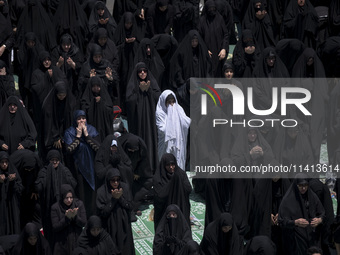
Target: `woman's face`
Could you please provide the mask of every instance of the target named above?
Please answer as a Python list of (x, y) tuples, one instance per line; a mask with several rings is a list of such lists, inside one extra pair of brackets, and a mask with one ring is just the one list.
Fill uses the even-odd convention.
[(125, 29), (129, 30), (132, 26), (133, 25), (132, 22), (125, 22)]
[(231, 69), (226, 69), (224, 74), (225, 76), (225, 78), (230, 79), (234, 78), (233, 77), (234, 71)]
[(118, 189), (120, 180), (120, 177), (119, 176), (115, 176), (117, 177), (113, 177), (110, 181), (110, 184), (113, 189)]
[(176, 212), (175, 211), (171, 211), (167, 214), (167, 218), (177, 218), (178, 217)]
[(98, 84), (94, 84), (92, 87), (92, 92), (96, 94), (99, 94), (101, 89), (99, 85)]
[(71, 205), (73, 201), (73, 194), (70, 192), (68, 192), (65, 197), (63, 201), (65, 205), (70, 206), (71, 206)]
[(27, 47), (29, 48), (33, 48), (35, 45), (35, 41), (31, 40), (27, 40), (26, 43)]
[(94, 227), (92, 228), (91, 228), (90, 232), (93, 237), (97, 237), (100, 233), (102, 230), (102, 228), (98, 227)]
[(8, 159), (2, 159), (0, 162), (0, 166), (1, 170), (5, 170), (3, 171), (7, 170), (9, 162)]
[(50, 68), (51, 64), (51, 60), (48, 58), (47, 58), (43, 60), (43, 65), (46, 69)]
[(66, 98), (67, 94), (65, 93), (58, 93), (57, 96), (58, 100), (62, 101)]
[(222, 226), (222, 232), (227, 233), (232, 229), (232, 226)]
[(266, 58), (267, 65), (271, 67), (273, 67), (275, 63), (276, 58), (274, 57), (276, 56), (270, 56)]
[(248, 135), (248, 141), (251, 142), (255, 142), (257, 138), (257, 134), (255, 130), (251, 129), (253, 130), (249, 130)]
[(51, 164), (52, 162), (52, 166), (54, 169), (58, 167), (60, 162), (61, 161), (57, 158), (51, 158), (50, 161)]
[(173, 106), (176, 102), (174, 98), (171, 98), (167, 100), (166, 103), (166, 107), (170, 106), (169, 105)]
[(71, 48), (71, 44), (69, 43), (63, 43), (62, 46), (63, 51), (65, 52), (69, 52), (70, 48)]
[(9, 112), (12, 114), (16, 113), (18, 108), (16, 104), (12, 103), (10, 104), (9, 104), (8, 108), (9, 106)]
[(98, 54), (94, 55), (93, 56), (93, 61), (98, 64), (100, 63), (102, 59), (102, 55)]
[(192, 48), (196, 48), (198, 45), (198, 40), (199, 39), (195, 38), (191, 40), (191, 44)]
[(97, 9), (97, 13), (99, 16), (103, 16), (105, 11), (106, 10), (99, 8), (101, 9)]
[(37, 242), (37, 236), (29, 236), (27, 240), (30, 245), (35, 246)]
[(167, 164), (166, 163), (165, 168), (167, 172), (172, 174), (173, 173), (175, 172), (175, 167), (176, 167), (175, 163), (172, 162)]
[(86, 123), (86, 117), (84, 116), (79, 116), (76, 121), (78, 126), (81, 125), (85, 125)]
[(101, 37), (98, 39), (98, 43), (100, 46), (104, 46), (107, 42), (107, 37)]
[(145, 68), (141, 68), (138, 72), (138, 75), (141, 80), (142, 80), (146, 79), (147, 75), (147, 70)]

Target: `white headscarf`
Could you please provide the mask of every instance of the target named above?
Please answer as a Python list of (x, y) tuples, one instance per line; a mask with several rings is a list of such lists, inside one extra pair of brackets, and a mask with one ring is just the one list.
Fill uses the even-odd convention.
[[(177, 161), (179, 167), (185, 170), (186, 150), (188, 132), (191, 121), (189, 117), (187, 117), (182, 107), (178, 103), (176, 96), (171, 90), (165, 90), (160, 96), (157, 104), (156, 111), (156, 123), (158, 131), (158, 149), (159, 159), (161, 159), (164, 153), (172, 153), (176, 157)], [(166, 99), (171, 93), (177, 101), (171, 106), (166, 107)]]

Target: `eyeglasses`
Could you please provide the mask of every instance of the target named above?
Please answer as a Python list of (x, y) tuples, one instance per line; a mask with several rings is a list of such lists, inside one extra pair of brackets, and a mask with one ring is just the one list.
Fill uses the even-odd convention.
[(147, 73), (147, 69), (143, 68), (139, 70), (138, 69), (138, 73), (143, 73), (141, 72)]

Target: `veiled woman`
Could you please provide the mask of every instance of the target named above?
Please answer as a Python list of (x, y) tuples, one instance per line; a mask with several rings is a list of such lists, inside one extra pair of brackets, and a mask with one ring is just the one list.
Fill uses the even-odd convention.
[(55, 232), (55, 241), (53, 254), (58, 255), (65, 255), (72, 254), (72, 252), (76, 246), (77, 240), (86, 224), (87, 219), (84, 205), (82, 201), (76, 198), (73, 188), (68, 184), (62, 184), (60, 190), (61, 197), (59, 201), (52, 205), (51, 210), (51, 218), (53, 231)]
[(181, 210), (187, 223), (190, 224), (190, 207), (189, 196), (192, 190), (191, 185), (186, 174), (183, 170), (178, 167), (175, 156), (169, 153), (167, 153), (162, 156), (159, 168), (156, 172), (154, 176), (154, 189), (155, 193), (154, 202), (154, 225), (156, 230), (163, 215), (167, 208), (170, 204), (174, 204), (178, 206)]
[(167, 207), (157, 228), (155, 234), (153, 244), (153, 254), (158, 255), (178, 254), (182, 252), (185, 248), (186, 244), (192, 239), (191, 233), (191, 229), (186, 220), (182, 212), (178, 206), (174, 204), (172, 204)]
[(155, 116), (156, 107), (158, 99), (159, 99), (160, 91), (159, 87), (154, 77), (143, 62), (139, 62), (135, 67), (126, 89), (126, 97), (127, 115), (129, 126), (129, 131), (134, 134), (140, 136), (146, 144), (149, 151), (149, 158), (153, 171), (155, 170), (158, 164), (157, 143), (157, 132)]
[(160, 159), (164, 153), (172, 153), (176, 158), (178, 164), (181, 169), (185, 169), (186, 158), (187, 140), (188, 133), (191, 120), (184, 112), (183, 108), (179, 105), (175, 95), (171, 90), (165, 90), (161, 95), (157, 104), (156, 113), (156, 123), (158, 131), (158, 155)]
[(10, 96), (7, 100), (5, 104), (0, 111), (1, 126), (0, 127), (0, 145), (2, 151), (6, 151), (10, 154), (17, 150), (24, 149), (24, 148), (34, 150), (35, 141), (37, 134), (36, 129), (32, 120), (27, 111), (23, 106), (18, 97), (14, 96)]
[(131, 226), (130, 215), (132, 208), (132, 197), (128, 185), (121, 181), (121, 174), (117, 168), (109, 168), (107, 172), (104, 184), (98, 189), (96, 202), (98, 215), (101, 217), (104, 227), (111, 236), (118, 249), (120, 250), (121, 254), (125, 254), (130, 255), (135, 253)]

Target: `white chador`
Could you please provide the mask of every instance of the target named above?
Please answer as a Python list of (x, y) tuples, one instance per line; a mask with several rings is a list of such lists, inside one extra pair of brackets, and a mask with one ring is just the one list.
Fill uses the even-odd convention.
[[(158, 131), (158, 155), (161, 160), (163, 153), (171, 153), (176, 157), (178, 166), (185, 171), (186, 152), (187, 140), (188, 132), (191, 121), (189, 117), (185, 113), (182, 107), (178, 103), (177, 99), (174, 93), (170, 90), (165, 90), (160, 96), (156, 109), (156, 123)], [(167, 100), (166, 100), (169, 95), (172, 95), (174, 99), (172, 104), (167, 104)]]

